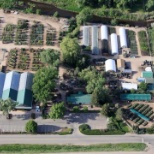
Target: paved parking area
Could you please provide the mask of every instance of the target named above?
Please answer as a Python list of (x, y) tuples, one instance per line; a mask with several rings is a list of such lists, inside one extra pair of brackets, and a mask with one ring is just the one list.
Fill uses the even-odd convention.
[[(66, 114), (63, 119), (51, 120), (53, 119), (42, 119), (41, 115), (36, 115), (36, 119), (35, 120), (38, 124), (38, 132), (40, 133), (45, 132), (43, 133), (59, 131), (64, 127), (72, 128), (77, 131), (73, 133), (78, 133), (78, 126), (84, 123), (86, 123), (90, 125), (92, 129), (105, 129), (107, 124), (107, 118), (100, 115), (101, 114), (95, 113), (68, 113), (70, 114)], [(5, 116), (1, 115), (0, 116), (0, 131), (1, 133), (6, 132), (24, 132), (25, 130), (25, 125), (27, 121), (31, 118), (30, 114), (23, 114), (21, 115), (16, 115), (11, 118), (13, 119), (7, 120)]]

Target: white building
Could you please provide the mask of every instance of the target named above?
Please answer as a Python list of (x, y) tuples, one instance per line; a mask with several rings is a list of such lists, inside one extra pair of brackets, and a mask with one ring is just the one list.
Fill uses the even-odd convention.
[(123, 48), (127, 48), (128, 47), (127, 44), (127, 40), (126, 29), (122, 27), (119, 28), (120, 42), (120, 47)]
[(105, 61), (105, 67), (106, 73), (108, 71), (112, 71), (116, 72), (116, 67), (115, 60), (111, 59), (109, 59)]
[(118, 42), (117, 35), (114, 33), (112, 33), (111, 36), (111, 54), (114, 55), (118, 54)]
[(137, 84), (135, 83), (122, 83), (122, 89), (127, 90), (131, 90), (132, 89), (137, 90)]

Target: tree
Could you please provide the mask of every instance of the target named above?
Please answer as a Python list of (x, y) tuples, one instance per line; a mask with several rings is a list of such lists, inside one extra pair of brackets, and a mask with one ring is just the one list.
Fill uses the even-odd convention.
[(52, 119), (58, 119), (63, 118), (65, 111), (65, 109), (64, 102), (60, 102), (62, 103), (59, 103), (52, 105), (51, 109), (50, 107), (49, 117)]
[(154, 6), (154, 1), (152, 0), (147, 0), (146, 6), (146, 10), (151, 10)]
[(91, 8), (84, 8), (76, 17), (77, 25), (80, 25), (85, 23), (86, 22), (90, 21), (93, 15), (92, 16)]
[(74, 67), (78, 61), (78, 60), (80, 53), (80, 47), (76, 38), (73, 38), (65, 37), (62, 42), (61, 41), (60, 47), (62, 51), (62, 54), (63, 62)]
[(99, 106), (99, 96), (97, 90), (95, 90), (92, 94), (92, 105)]
[(18, 103), (13, 101), (9, 98), (6, 100), (0, 100), (0, 110), (4, 112), (2, 113), (6, 116), (8, 116), (9, 112), (12, 110), (14, 110), (17, 104)]
[(26, 123), (25, 128), (26, 132), (29, 133), (37, 133), (37, 123), (35, 121), (31, 120), (30, 120)]
[(120, 121), (121, 119), (122, 121), (123, 113), (123, 112), (121, 108), (119, 108), (118, 110), (117, 108), (116, 115), (116, 119)]
[(107, 103), (103, 105), (101, 110), (101, 114), (107, 117), (109, 114), (109, 104)]
[(46, 49), (48, 50), (43, 50), (45, 51), (41, 52), (40, 57), (41, 57), (41, 61), (46, 64), (56, 66), (59, 64), (60, 52), (56, 50), (50, 49)]
[(18, 0), (1, 0), (0, 3), (0, 7), (2, 7), (4, 9), (10, 9), (15, 7), (17, 3)]
[(139, 90), (144, 91), (142, 92), (146, 92), (147, 88), (147, 84), (143, 82), (142, 81), (139, 85)]
[(34, 77), (33, 82), (32, 90), (34, 94), (35, 99), (40, 102), (46, 103), (48, 99), (51, 99), (51, 93), (54, 89), (56, 84), (55, 81), (56, 77), (57, 79), (58, 74), (57, 69), (55, 67), (51, 67), (51, 66), (47, 68), (44, 67), (37, 71)]
[(59, 15), (57, 11), (53, 14), (53, 17), (58, 17)]

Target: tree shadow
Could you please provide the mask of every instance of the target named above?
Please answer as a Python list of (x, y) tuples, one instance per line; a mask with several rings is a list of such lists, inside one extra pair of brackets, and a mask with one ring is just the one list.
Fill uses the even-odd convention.
[(97, 117), (100, 115), (97, 113), (69, 113), (65, 115), (63, 119), (64, 120), (66, 120), (68, 124), (73, 123), (79, 123), (77, 124), (87, 123), (89, 119), (90, 120), (96, 120), (96, 116)]
[(38, 125), (37, 130), (38, 133), (51, 133), (56, 132), (62, 129), (60, 128), (62, 127), (51, 125), (47, 125), (43, 124), (45, 125)]

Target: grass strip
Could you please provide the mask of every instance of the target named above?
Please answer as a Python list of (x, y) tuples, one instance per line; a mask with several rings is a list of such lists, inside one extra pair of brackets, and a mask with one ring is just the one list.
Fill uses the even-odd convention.
[(33, 144), (35, 145), (23, 144), (17, 144), (1, 145), (0, 148), (0, 153), (36, 153), (48, 153), (65, 152), (92, 152), (109, 151), (144, 151), (147, 146), (146, 144), (142, 143), (121, 143), (117, 144), (104, 144), (88, 145), (84, 146), (78, 145), (39, 145)]

